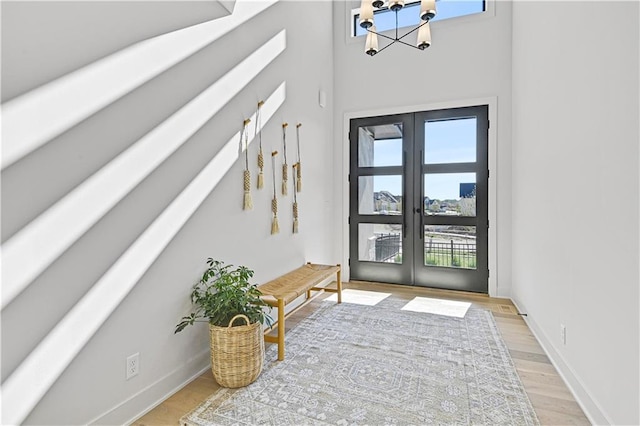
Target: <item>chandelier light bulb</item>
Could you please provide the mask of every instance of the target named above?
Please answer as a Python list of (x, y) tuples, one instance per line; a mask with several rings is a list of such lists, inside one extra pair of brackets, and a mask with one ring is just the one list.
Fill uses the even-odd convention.
[(376, 32), (376, 27), (372, 25), (371, 31), (367, 33), (367, 36), (365, 49), (365, 53), (371, 56), (373, 56), (378, 53), (378, 38)]
[(436, 9), (435, 0), (421, 0), (421, 8), (420, 15), (420, 19), (428, 22), (436, 16)]
[(389, 9), (395, 12), (396, 12), (403, 8), (404, 6), (404, 0), (389, 0)]
[(360, 25), (362, 28), (369, 29), (373, 24), (373, 5), (371, 0), (362, 0), (360, 10)]
[(417, 45), (418, 49), (423, 50), (431, 46), (431, 35), (429, 23), (425, 23), (418, 29)]

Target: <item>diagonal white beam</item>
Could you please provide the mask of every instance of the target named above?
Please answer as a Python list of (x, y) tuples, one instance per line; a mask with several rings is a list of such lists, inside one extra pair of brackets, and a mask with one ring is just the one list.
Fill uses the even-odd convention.
[(252, 1), (248, 0), (237, 0), (232, 15), (224, 17), (142, 41), (68, 74), (3, 104), (1, 108), (3, 119), (0, 166), (4, 169), (52, 139), (151, 79), (203, 48), (274, 4), (279, 0)]
[(2, 297), (1, 304), (2, 310), (28, 286), (31, 282), (117, 203), (173, 153), (286, 48), (286, 34), (284, 29), (191, 101), (117, 157), (95, 173), (14, 235), (2, 245), (3, 268), (2, 275)]
[[(133, 288), (148, 269), (232, 166), (239, 156), (238, 150), (239, 130), (218, 153), (140, 236), (89, 291), (65, 316), (5, 381), (2, 385), (2, 400), (3, 406), (1, 424), (21, 424), (75, 357)], [(284, 81), (269, 97), (260, 110), (265, 124), (269, 121), (286, 98), (286, 86)], [(256, 123), (255, 115), (250, 119)]]

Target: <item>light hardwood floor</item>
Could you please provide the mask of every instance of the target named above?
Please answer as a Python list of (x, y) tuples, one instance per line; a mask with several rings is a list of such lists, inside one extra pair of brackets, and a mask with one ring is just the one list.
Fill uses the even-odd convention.
[[(344, 284), (344, 288), (391, 293), (390, 297), (402, 300), (409, 300), (417, 296), (429, 297), (470, 302), (475, 306), (491, 310), (504, 340), (508, 347), (520, 377), (540, 422), (544, 425), (589, 425), (590, 423), (522, 318), (517, 314), (517, 310), (510, 300), (490, 297), (473, 293), (458, 292), (385, 284), (352, 281)], [(219, 387), (213, 378), (211, 371), (207, 371), (145, 415), (133, 423), (133, 426), (178, 425), (180, 417), (196, 407)], [(320, 297), (294, 314), (287, 321), (287, 329), (293, 328), (302, 319), (309, 315), (320, 301)]]

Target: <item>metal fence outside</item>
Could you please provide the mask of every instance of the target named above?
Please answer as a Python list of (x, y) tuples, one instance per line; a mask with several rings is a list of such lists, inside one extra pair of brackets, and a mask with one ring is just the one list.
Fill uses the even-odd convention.
[(375, 261), (380, 262), (385, 262), (395, 258), (401, 252), (401, 235), (392, 233), (388, 234), (380, 234), (376, 235), (375, 246)]
[[(456, 242), (452, 239), (447, 242), (442, 240), (435, 241), (431, 238), (425, 239), (424, 250), (424, 261), (425, 265), (471, 269), (476, 269), (476, 242)], [(397, 233), (391, 233), (387, 234), (376, 234), (375, 243), (375, 262), (395, 262), (397, 257), (402, 253), (402, 246), (401, 234)]]
[(425, 265), (453, 267), (471, 269), (476, 269), (476, 246), (475, 242), (455, 242), (451, 239), (449, 242), (441, 241), (434, 241), (431, 239), (425, 242)]

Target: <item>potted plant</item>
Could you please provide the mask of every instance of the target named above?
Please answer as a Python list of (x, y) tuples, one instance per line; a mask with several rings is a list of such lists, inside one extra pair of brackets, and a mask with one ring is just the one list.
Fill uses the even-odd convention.
[(186, 327), (200, 321), (208, 321), (210, 332), (211, 364), (214, 377), (221, 386), (234, 388), (248, 385), (258, 377), (262, 368), (264, 357), (264, 341), (261, 324), (271, 324), (271, 319), (264, 309), (267, 305), (261, 298), (261, 293), (255, 284), (250, 284), (249, 280), (255, 272), (243, 266), (233, 269), (233, 265), (226, 265), (220, 261), (209, 258), (207, 262), (208, 266), (199, 281), (195, 284), (191, 293), (191, 301), (196, 310), (189, 315), (182, 318), (175, 328), (175, 333), (181, 332)]

